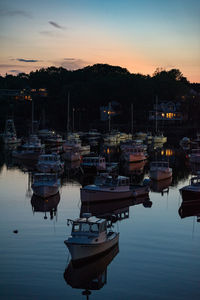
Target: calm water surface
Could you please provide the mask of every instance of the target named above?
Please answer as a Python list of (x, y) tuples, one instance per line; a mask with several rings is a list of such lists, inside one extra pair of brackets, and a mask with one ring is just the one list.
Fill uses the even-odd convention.
[[(139, 201), (135, 202), (127, 201), (117, 203), (110, 208), (105, 206), (90, 207), (96, 210), (126, 212), (127, 218), (117, 222), (115, 228), (120, 231), (119, 249), (114, 249), (102, 257), (78, 268), (73, 267), (70, 263), (70, 257), (64, 241), (70, 233), (71, 228), (67, 227), (66, 219), (79, 217), (81, 209), (80, 194), (81, 185), (78, 180), (63, 178), (63, 184), (59, 194), (45, 202), (33, 197), (29, 182), (30, 174), (15, 166), (8, 158), (8, 153), (1, 153), (0, 188), (0, 235), (1, 239), (0, 256), (1, 265), (0, 272), (0, 299), (86, 299), (82, 292), (88, 289), (92, 292), (88, 299), (200, 299), (200, 223), (196, 221), (199, 207), (182, 208), (183, 214), (190, 215), (182, 219), (179, 213), (182, 200), (179, 194), (179, 188), (187, 184), (190, 177), (189, 171), (179, 157), (171, 157), (174, 170), (174, 177), (168, 193), (150, 192), (150, 201), (145, 202)], [(143, 173), (143, 177), (149, 175)], [(17, 234), (12, 232), (18, 230)], [(159, 191), (159, 186), (155, 187)]]

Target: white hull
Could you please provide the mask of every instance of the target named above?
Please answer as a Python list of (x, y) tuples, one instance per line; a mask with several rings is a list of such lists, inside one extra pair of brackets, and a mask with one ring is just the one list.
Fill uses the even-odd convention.
[(93, 202), (100, 201), (117, 200), (122, 199), (129, 198), (133, 196), (133, 192), (130, 190), (121, 191), (117, 190), (108, 191), (92, 190), (81, 188), (81, 201), (84, 202)]
[(72, 258), (72, 260), (81, 260), (98, 255), (113, 247), (114, 245), (118, 243), (119, 237), (119, 233), (112, 233), (112, 234), (105, 242), (97, 243), (85, 244), (73, 243), (69, 243), (71, 242), (67, 240), (65, 241), (64, 242), (68, 248)]
[(49, 197), (58, 193), (59, 187), (57, 186), (35, 186), (33, 183), (32, 188), (35, 195), (36, 193), (36, 195), (44, 198)]

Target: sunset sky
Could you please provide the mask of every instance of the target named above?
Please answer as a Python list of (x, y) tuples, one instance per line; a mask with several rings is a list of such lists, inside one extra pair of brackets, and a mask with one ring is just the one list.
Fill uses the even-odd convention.
[(132, 73), (152, 74), (158, 66), (166, 69), (177, 68), (192, 82), (200, 82), (200, 0), (194, 0), (75, 0), (0, 0), (0, 44), (0, 74), (17, 74), (21, 72), (29, 73), (30, 71), (49, 66), (64, 67), (71, 70), (98, 63), (106, 63), (127, 68)]

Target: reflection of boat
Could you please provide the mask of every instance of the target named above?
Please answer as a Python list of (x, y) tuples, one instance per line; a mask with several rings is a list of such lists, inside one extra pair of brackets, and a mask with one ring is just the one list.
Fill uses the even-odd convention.
[(147, 196), (143, 198), (133, 199), (132, 198), (114, 201), (99, 202), (95, 203), (90, 203), (89, 205), (86, 203), (82, 203), (81, 206), (80, 214), (81, 218), (84, 213), (90, 213), (94, 216), (98, 217), (99, 218), (104, 218), (113, 222), (120, 221), (129, 218), (129, 207), (134, 205), (143, 204), (144, 207), (151, 207), (152, 203)]
[(43, 218), (47, 219), (46, 213), (49, 212), (50, 213), (50, 217), (52, 220), (55, 215), (56, 217), (57, 207), (58, 205), (60, 200), (60, 196), (59, 191), (58, 193), (48, 198), (44, 198), (46, 199), (36, 196), (38, 195), (33, 194), (31, 200), (31, 202), (33, 213), (38, 212), (40, 212), (45, 213), (45, 217)]
[(172, 176), (172, 170), (169, 166), (169, 162), (163, 161), (153, 161), (150, 166), (150, 178), (154, 180), (161, 180), (166, 179)]
[(170, 177), (165, 179), (164, 179), (160, 181), (159, 179), (159, 181), (155, 180), (151, 181), (150, 186), (152, 191), (160, 193), (160, 192), (162, 193), (167, 192), (169, 191), (169, 187), (172, 181), (172, 177)]
[(193, 216), (197, 216), (200, 221), (200, 196), (199, 199), (194, 202), (195, 201), (183, 201), (179, 209), (179, 214), (181, 218), (183, 218)]
[(190, 184), (184, 187), (179, 190), (182, 196), (183, 200), (187, 201), (196, 200), (200, 199), (200, 175), (194, 177), (192, 177), (190, 181)]
[(200, 196), (199, 199), (195, 201), (183, 201), (180, 207), (178, 212), (179, 212), (180, 217), (183, 218), (193, 216), (197, 216), (197, 222), (200, 222)]
[(146, 163), (146, 161), (140, 161), (142, 162), (137, 162), (133, 164), (129, 163), (127, 163), (123, 164), (123, 170), (126, 175), (130, 174), (141, 175), (143, 173), (144, 167)]
[(119, 233), (111, 231), (107, 231), (107, 221), (102, 219), (98, 219), (94, 217), (91, 217), (91, 214), (85, 214), (84, 218), (80, 218), (75, 220), (68, 220), (68, 224), (71, 222), (72, 226), (71, 236), (66, 240), (64, 242), (68, 248), (71, 255), (73, 261), (84, 260), (92, 257), (101, 254), (111, 248), (118, 243), (119, 237)]
[(97, 258), (93, 259), (86, 263), (77, 265), (70, 261), (64, 273), (64, 278), (67, 283), (73, 288), (87, 290), (82, 293), (84, 295), (90, 295), (91, 292), (88, 290), (98, 290), (102, 288), (107, 282), (107, 268), (117, 254), (118, 254), (119, 250), (118, 244), (108, 251)]
[(54, 153), (52, 154), (44, 154), (40, 155), (38, 159), (37, 168), (39, 172), (59, 172), (63, 171), (64, 167), (64, 163), (60, 161), (60, 157), (58, 154)]
[(60, 180), (57, 178), (57, 174), (55, 173), (35, 173), (34, 176), (32, 186), (33, 191), (37, 196), (44, 197), (49, 197), (58, 193), (59, 188), (60, 184)]

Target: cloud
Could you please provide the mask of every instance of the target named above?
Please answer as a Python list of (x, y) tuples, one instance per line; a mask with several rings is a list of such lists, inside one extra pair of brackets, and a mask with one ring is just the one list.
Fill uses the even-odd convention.
[(63, 60), (58, 63), (58, 61), (56, 64), (65, 68), (69, 70), (74, 70), (79, 69), (86, 66), (87, 64), (88, 66), (88, 62), (85, 61), (81, 59), (73, 58), (64, 58)]
[(66, 28), (62, 26), (61, 26), (57, 23), (53, 21), (49, 21), (49, 24), (58, 29), (60, 29), (64, 30)]
[(18, 74), (23, 72), (22, 71), (13, 69), (14, 70), (9, 70), (8, 72), (14, 73)]
[(0, 16), (3, 16), (1, 17), (6, 16), (6, 17), (8, 16), (12, 17), (16, 16), (20, 16), (20, 17), (22, 16), (28, 18), (32, 18), (32, 15), (28, 12), (21, 10), (12, 10), (0, 9)]
[(28, 59), (19, 58), (15, 59), (20, 62), (39, 62), (39, 60), (32, 59)]
[(50, 37), (56, 36), (54, 35), (56, 34), (50, 31), (40, 31), (40, 34), (47, 36), (51, 36)]

